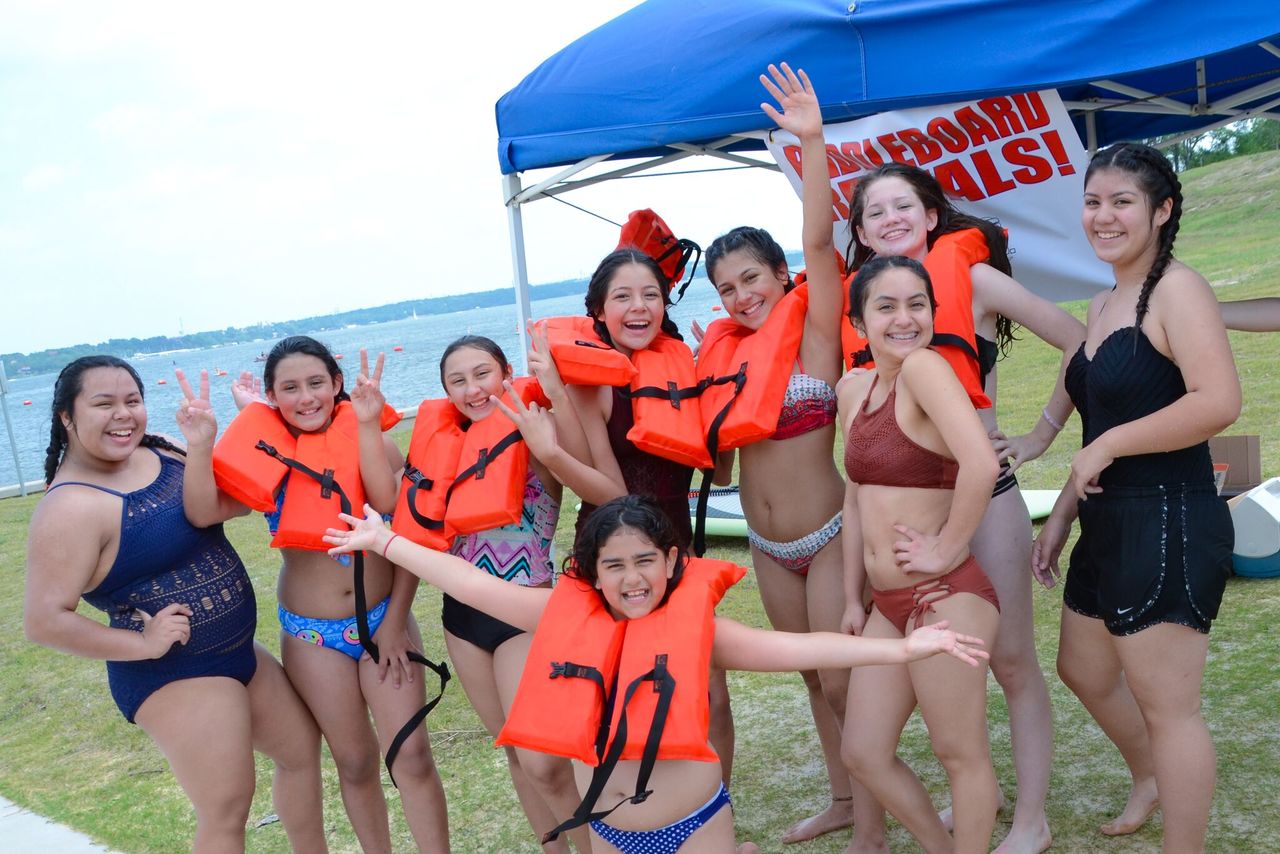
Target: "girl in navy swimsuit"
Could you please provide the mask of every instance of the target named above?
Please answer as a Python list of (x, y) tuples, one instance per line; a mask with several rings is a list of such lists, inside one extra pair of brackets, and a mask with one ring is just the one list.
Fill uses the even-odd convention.
[[(184, 453), (159, 436), (148, 435), (141, 381), (128, 363), (111, 356), (87, 356), (64, 367), (54, 388), (51, 437), (46, 464), (47, 491), (31, 520), (24, 619), (26, 635), (35, 642), (86, 657), (105, 659), (111, 692), (123, 716), (155, 739), (196, 811), (193, 850), (241, 850), (255, 782), (253, 751), (255, 746), (276, 760), (275, 802), (294, 850), (325, 851), (321, 811), (318, 729), (273, 657), (253, 641), (256, 618), (255, 597), (245, 567), (218, 525), (199, 529), (188, 521), (183, 507)], [(80, 597), (107, 615), (107, 626), (75, 612)]]
[(1137, 831), (1159, 802), (1163, 812), (1164, 850), (1203, 851), (1215, 777), (1215, 750), (1199, 708), (1210, 623), (1216, 615), (1230, 565), (1234, 533), (1226, 506), (1216, 495), (1206, 441), (1236, 421), (1242, 404), (1239, 382), (1216, 298), (1204, 278), (1172, 257), (1182, 209), (1181, 187), (1165, 156), (1145, 145), (1120, 144), (1097, 153), (1085, 174), (1083, 226), (1098, 257), (1113, 266), (1116, 285), (1090, 302), (1087, 339), (1072, 358), (1066, 384), (1082, 417), (1084, 447), (1073, 457), (1071, 477), (1036, 542), (1032, 568), (1047, 587), (1055, 583), (1057, 561), (1077, 513), (1082, 533), (1071, 555), (1064, 595), (1058, 673), (1118, 747), (1134, 780), (1124, 813), (1101, 829), (1106, 835)]

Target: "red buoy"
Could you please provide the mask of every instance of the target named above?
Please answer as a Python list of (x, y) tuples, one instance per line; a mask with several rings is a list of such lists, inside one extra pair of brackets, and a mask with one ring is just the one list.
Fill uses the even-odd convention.
[(167, 384), (167, 380), (165, 379), (159, 379), (157, 382), (158, 385), (163, 385)]
[(398, 345), (393, 347), (393, 351), (396, 352), (401, 352), (403, 351), (403, 347)]
[(32, 405), (32, 400), (27, 399), (29, 400), (23, 400), (22, 405), (27, 406)]
[(713, 305), (711, 309), (714, 312), (718, 312), (723, 310), (723, 306), (719, 305)]
[(335, 360), (341, 360), (344, 358), (343, 354), (335, 354), (334, 356)]

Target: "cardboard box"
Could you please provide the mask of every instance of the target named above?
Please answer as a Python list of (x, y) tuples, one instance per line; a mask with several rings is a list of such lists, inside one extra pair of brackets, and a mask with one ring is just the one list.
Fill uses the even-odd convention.
[(1215, 464), (1229, 464), (1222, 492), (1223, 496), (1236, 496), (1259, 485), (1262, 480), (1260, 446), (1260, 437), (1256, 435), (1237, 435), (1229, 436), (1221, 435), (1209, 439), (1210, 454)]

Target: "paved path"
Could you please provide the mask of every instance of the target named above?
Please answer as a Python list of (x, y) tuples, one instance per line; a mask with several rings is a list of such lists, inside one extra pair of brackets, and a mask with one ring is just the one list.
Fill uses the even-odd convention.
[(0, 848), (7, 851), (22, 852), (47, 852), (51, 854), (109, 854), (109, 849), (92, 841), (88, 836), (51, 821), (0, 797)]

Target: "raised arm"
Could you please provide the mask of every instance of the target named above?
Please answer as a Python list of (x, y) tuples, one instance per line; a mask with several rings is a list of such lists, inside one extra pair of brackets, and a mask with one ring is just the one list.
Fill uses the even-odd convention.
[(394, 510), (399, 488), (399, 472), (404, 467), (398, 449), (382, 430), (381, 421), (386, 402), (379, 386), (385, 359), (383, 352), (378, 354), (372, 374), (370, 373), (367, 352), (363, 347), (360, 351), (360, 372), (350, 393), (351, 402), (358, 421), (358, 438), (361, 482), (367, 502), (384, 515)]
[(502, 581), (458, 556), (425, 548), (389, 530), (376, 510), (366, 504), (363, 519), (342, 514), (340, 518), (352, 527), (348, 530), (327, 529), (324, 539), (333, 546), (329, 553), (334, 555), (361, 550), (378, 554), (460, 601), (514, 626), (531, 631), (535, 629), (551, 592), (548, 588), (526, 587)]
[(187, 451), (183, 479), (183, 497), (184, 513), (191, 524), (197, 527), (207, 527), (248, 513), (250, 509), (219, 490), (214, 479), (212, 458), (218, 427), (209, 399), (209, 383), (207, 371), (201, 371), (199, 393), (195, 392), (181, 369), (176, 369), (175, 374), (184, 396), (175, 417), (187, 444)]
[(840, 323), (843, 304), (843, 284), (836, 258), (832, 230), (832, 197), (820, 106), (812, 85), (802, 69), (794, 72), (785, 62), (780, 67), (769, 65), (769, 75), (761, 75), (760, 80), (782, 109), (778, 110), (768, 103), (761, 103), (762, 110), (781, 128), (797, 136), (801, 145), (803, 227), (802, 238), (809, 294), (801, 356), (809, 372), (833, 383), (840, 377)]
[(831, 632), (793, 633), (752, 628), (727, 618), (717, 617), (712, 655), (713, 663), (724, 669), (769, 672), (846, 668), (868, 665), (905, 663), (945, 652), (973, 666), (988, 657), (981, 639), (951, 632), (944, 621), (919, 628), (905, 638), (866, 638)]

